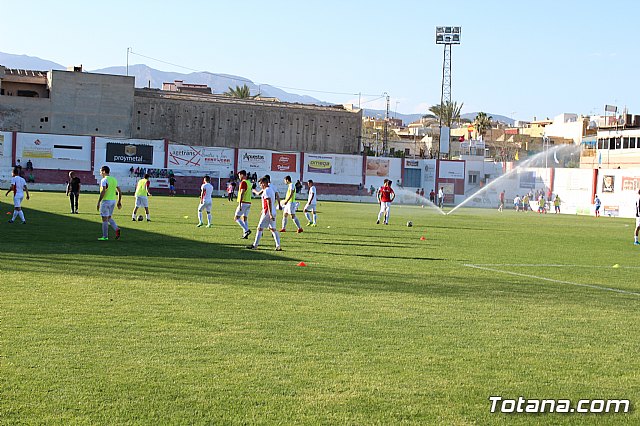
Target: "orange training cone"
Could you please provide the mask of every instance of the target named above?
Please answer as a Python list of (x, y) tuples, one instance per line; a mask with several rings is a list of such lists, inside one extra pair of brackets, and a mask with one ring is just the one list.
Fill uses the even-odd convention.
[(302, 261), (298, 263), (297, 266), (301, 267), (305, 267), (308, 265), (304, 262)]

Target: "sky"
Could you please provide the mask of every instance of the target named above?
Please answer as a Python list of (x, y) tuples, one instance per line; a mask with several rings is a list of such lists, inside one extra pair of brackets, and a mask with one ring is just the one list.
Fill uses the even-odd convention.
[[(328, 102), (359, 104), (367, 108), (385, 109), (383, 93), (390, 95), (390, 111), (407, 114), (428, 113), (428, 107), (440, 103), (442, 76), (443, 47), (435, 44), (435, 26), (462, 26), (462, 43), (452, 47), (452, 100), (463, 104), (462, 113), (483, 111), (523, 120), (550, 118), (562, 113), (602, 114), (605, 104), (627, 107), (630, 113), (640, 114), (640, 27), (640, 1), (622, 0), (616, 2), (555, 0), (527, 1), (462, 0), (437, 2), (428, 0), (364, 1), (334, 0), (204, 1), (186, 0), (181, 2), (129, 0), (52, 2), (43, 0), (30, 0), (28, 10), (19, 2), (3, 2), (0, 8), (3, 18), (0, 52), (35, 56), (65, 65), (83, 64), (85, 71), (126, 64), (128, 47), (132, 49), (129, 64), (143, 63), (160, 70), (188, 73), (190, 69), (243, 76), (258, 84), (269, 84)], [(152, 61), (139, 54), (188, 68)], [(38, 26), (32, 19), (42, 20)]]

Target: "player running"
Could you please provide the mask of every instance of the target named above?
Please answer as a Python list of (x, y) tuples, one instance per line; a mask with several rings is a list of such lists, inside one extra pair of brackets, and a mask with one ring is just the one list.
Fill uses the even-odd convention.
[(247, 172), (243, 170), (238, 171), (239, 182), (239, 186), (237, 199), (238, 201), (238, 205), (235, 212), (235, 221), (243, 230), (243, 239), (247, 239), (252, 231), (249, 229), (247, 220), (251, 205), (251, 183), (247, 178)]
[[(303, 210), (306, 217), (308, 221), (307, 226), (317, 227), (317, 212), (316, 208), (317, 202), (317, 192), (313, 180), (308, 180), (307, 184), (309, 188), (308, 191), (308, 199), (306, 204)], [(312, 212), (313, 216), (309, 213)]]
[(150, 223), (150, 216), (148, 204), (148, 196), (152, 196), (149, 191), (150, 183), (149, 178), (149, 174), (145, 174), (143, 178), (139, 180), (136, 186), (135, 197), (135, 205), (134, 209), (132, 213), (132, 221), (136, 221), (136, 215), (138, 208), (144, 208), (146, 213), (146, 221)]
[(12, 218), (7, 223), (13, 223), (18, 216), (23, 224), (27, 224), (22, 209), (21, 204), (26, 193), (26, 199), (29, 200), (30, 198), (29, 192), (26, 183), (25, 179), (19, 175), (19, 169), (15, 167), (12, 171), (12, 177), (10, 187), (4, 196), (8, 196), (10, 192), (14, 192), (14, 209)]
[(203, 226), (203, 217), (202, 211), (206, 209), (207, 215), (207, 223), (206, 227), (209, 228), (212, 226), (211, 221), (212, 197), (213, 187), (210, 182), (210, 177), (206, 174), (203, 179), (203, 183), (201, 186), (200, 203), (198, 207), (198, 215), (199, 223), (195, 226), (199, 227)]
[(280, 240), (280, 236), (276, 228), (276, 223), (275, 192), (269, 185), (269, 179), (265, 177), (260, 179), (262, 206), (262, 213), (258, 225), (254, 243), (246, 247), (249, 249), (257, 249), (259, 243), (263, 232), (264, 228), (268, 228), (271, 232), (276, 245), (275, 250), (277, 251), (281, 251)]
[(286, 228), (288, 217), (290, 215), (297, 228), (297, 233), (303, 232), (299, 220), (295, 214), (298, 204), (296, 201), (296, 189), (294, 184), (293, 184), (290, 176), (285, 176), (284, 181), (287, 186), (287, 191), (283, 209), (282, 230), (281, 228), (280, 232), (286, 232)]
[(377, 197), (380, 205), (380, 209), (377, 220), (376, 224), (380, 224), (380, 220), (382, 215), (384, 215), (384, 224), (387, 225), (389, 220), (391, 202), (395, 199), (395, 193), (391, 187), (392, 181), (385, 178), (383, 186), (378, 189)]
[(102, 237), (97, 239), (101, 241), (107, 241), (109, 225), (115, 230), (115, 238), (119, 239), (121, 235), (121, 231), (112, 217), (114, 209), (117, 205), (118, 210), (122, 208), (121, 197), (122, 199), (122, 192), (118, 185), (117, 181), (114, 177), (110, 176), (110, 168), (107, 166), (101, 166), (100, 173), (102, 177), (100, 184), (100, 194), (97, 206), (102, 219)]

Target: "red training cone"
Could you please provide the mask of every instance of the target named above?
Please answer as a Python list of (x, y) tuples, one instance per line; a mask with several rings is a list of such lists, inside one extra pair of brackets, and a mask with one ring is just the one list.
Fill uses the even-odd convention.
[(425, 241), (427, 239), (423, 236), (421, 236), (420, 239), (421, 241)]
[(307, 266), (306, 263), (301, 261), (302, 262), (300, 262), (296, 265), (300, 267), (305, 267)]

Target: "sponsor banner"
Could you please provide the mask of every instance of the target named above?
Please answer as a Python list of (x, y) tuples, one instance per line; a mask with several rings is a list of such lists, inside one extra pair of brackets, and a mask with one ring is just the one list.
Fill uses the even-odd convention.
[(22, 145), (22, 152), (21, 157), (23, 158), (38, 159), (53, 158), (53, 148), (51, 144), (42, 141), (41, 139), (36, 137), (35, 139), (30, 139), (28, 142), (24, 141)]
[(622, 190), (625, 191), (632, 191), (637, 192), (640, 188), (640, 177), (629, 177), (623, 176), (622, 179)]
[(297, 158), (296, 154), (290, 154), (272, 153), (271, 166), (271, 171), (284, 172), (296, 172), (297, 168)]
[(409, 159), (405, 160), (405, 168), (419, 168), (419, 160), (412, 160)]
[(620, 213), (619, 212), (620, 209), (619, 206), (609, 206), (605, 205), (603, 206), (604, 208), (603, 215), (611, 217), (619, 217)]
[(452, 161), (440, 160), (438, 167), (438, 178), (445, 179), (465, 179), (465, 163), (462, 161)]
[(244, 169), (248, 171), (246, 172), (253, 171), (261, 170), (264, 171), (271, 169), (270, 159), (271, 161), (271, 153), (264, 151), (244, 151), (239, 158), (239, 163), (238, 170)]
[(234, 159), (234, 150), (227, 148), (205, 147), (197, 147), (185, 145), (181, 145), (169, 144), (168, 163), (169, 167), (176, 168), (201, 169), (207, 170), (218, 167), (232, 167)]
[[(57, 168), (76, 167), (79, 162), (90, 162), (91, 156), (91, 138), (87, 136), (75, 136), (44, 134), (18, 133), (16, 151), (16, 157), (22, 159), (26, 164), (26, 160), (38, 160), (35, 167), (40, 168)], [(65, 160), (64, 164), (56, 160)]]
[(168, 189), (170, 188), (169, 179), (167, 178), (150, 178), (149, 181), (149, 188), (151, 189), (155, 189), (159, 188), (164, 189)]
[(520, 188), (529, 189), (535, 189), (536, 185), (536, 173), (534, 172), (520, 172), (519, 175), (519, 186)]
[(108, 142), (106, 145), (106, 161), (113, 163), (147, 164), (149, 165), (153, 164), (153, 145), (147, 145), (129, 144), (121, 143), (114, 143)]
[(367, 176), (376, 176), (383, 177), (389, 176), (390, 159), (371, 158), (367, 158), (366, 173)]
[(312, 155), (308, 155), (308, 159), (307, 172), (314, 173), (331, 174), (332, 172), (333, 157), (327, 156)]
[(602, 188), (602, 192), (609, 193), (613, 193), (614, 191), (615, 176), (611, 175), (604, 175), (603, 177)]
[(0, 135), (0, 157), (4, 156), (4, 139), (5, 139), (3, 134), (1, 132)]

